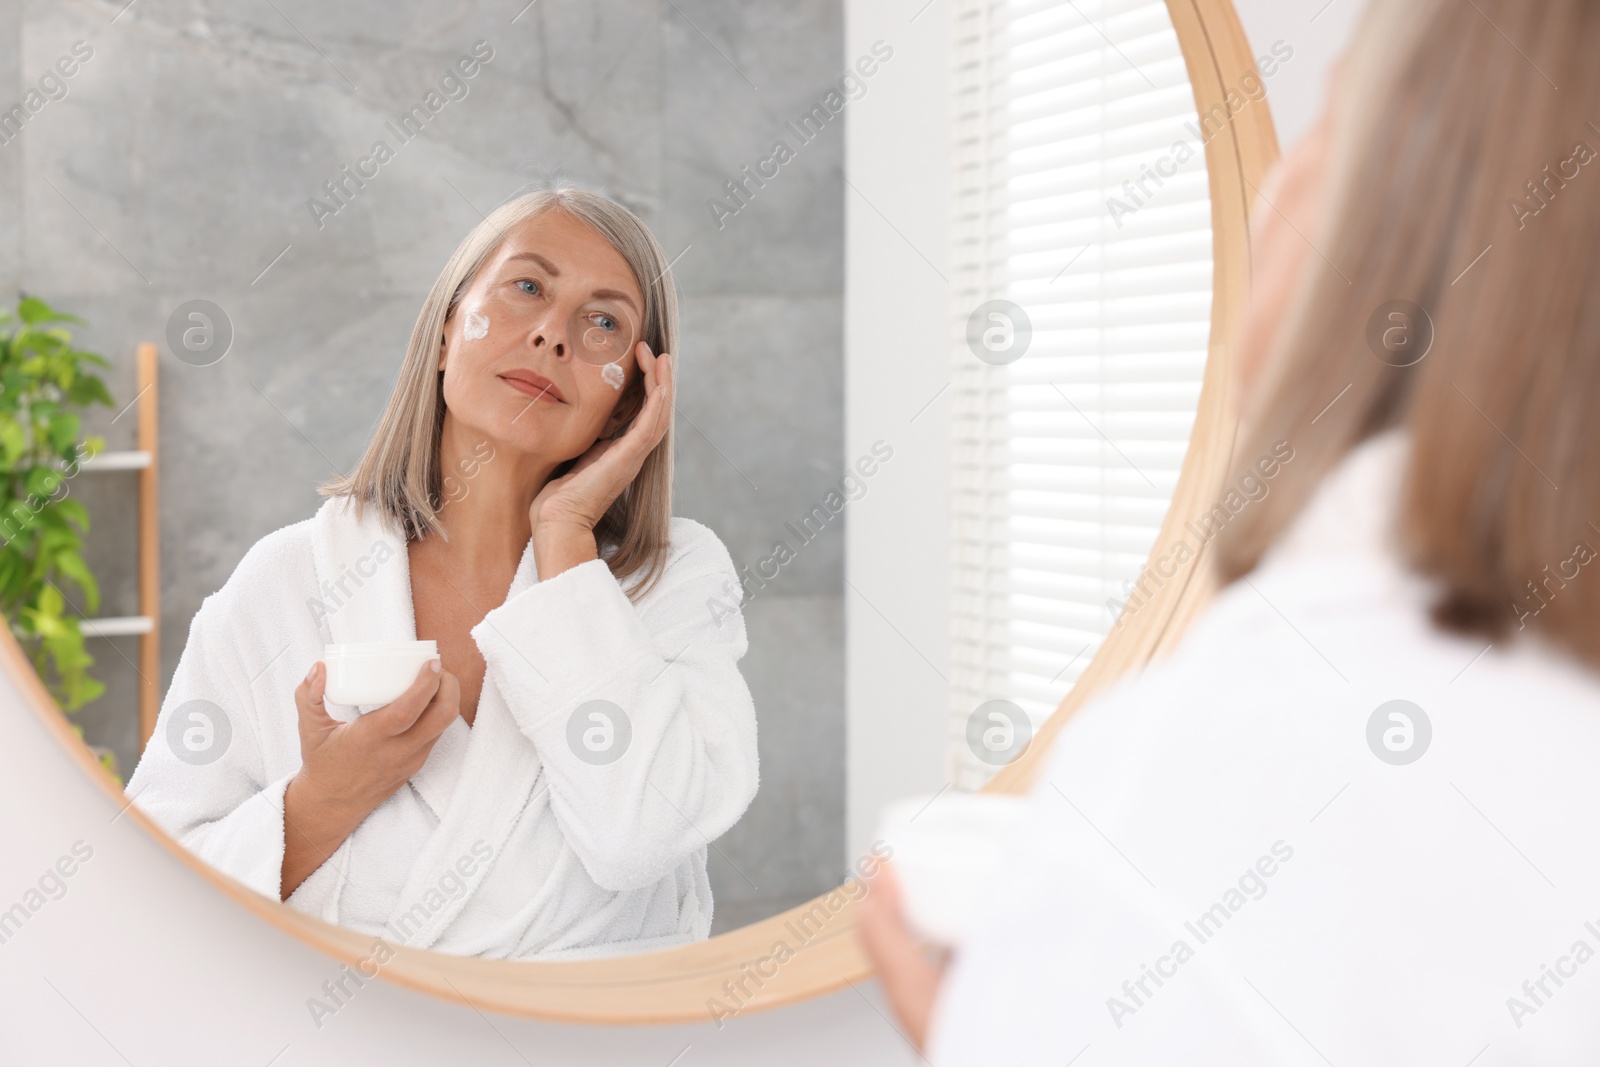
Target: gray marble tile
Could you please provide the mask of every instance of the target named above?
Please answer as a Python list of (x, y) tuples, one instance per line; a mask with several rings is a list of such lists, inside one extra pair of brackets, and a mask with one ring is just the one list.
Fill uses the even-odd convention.
[[(0, 300), (10, 302), (21, 283), (21, 251), (22, 215), (14, 208), (21, 203), (24, 153), (29, 126), (37, 116), (28, 116), (19, 128), (13, 119), (0, 133), (0, 202), (7, 209), (0, 212), (0, 295)], [(8, 113), (25, 100), (25, 79), (32, 87), (45, 70), (30, 75), (24, 73), (20, 27), (21, 19), (18, 5), (0, 5), (0, 87), (0, 109)]]
[[(661, 238), (671, 255), (689, 247), (675, 273), (686, 293), (832, 294), (842, 292), (842, 241), (818, 241), (814, 235), (843, 231), (843, 123), (848, 107), (806, 143), (784, 124), (797, 120), (819, 102), (844, 71), (840, 6), (837, 2), (726, 4), (685, 0), (663, 14), (663, 192), (667, 209), (661, 221)], [(747, 183), (747, 204), (730, 196), (724, 183), (745, 178), (744, 165), (755, 169), (781, 139), (793, 154), (792, 161), (768, 164), (772, 179)], [(730, 217), (707, 206), (713, 199), (738, 212)]]
[(771, 589), (781, 593), (835, 592), (842, 586), (845, 509), (825, 525), (816, 520), (809, 540), (790, 529), (822, 501), (843, 475), (842, 301), (835, 297), (795, 298), (691, 295), (684, 300), (682, 369), (676, 461), (680, 473), (676, 510), (706, 523), (722, 537), (737, 565), (754, 567), (774, 555), (775, 542), (784, 541), (796, 557), (776, 569)]
[(762, 777), (758, 793), (742, 820), (714, 844), (707, 861), (716, 905), (714, 920), (721, 929), (724, 906), (743, 918), (752, 909), (772, 908), (751, 917), (764, 917), (807, 898), (839, 885), (844, 876), (844, 742), (843, 609), (842, 596), (757, 596), (743, 609), (751, 648), (740, 665), (756, 706)]

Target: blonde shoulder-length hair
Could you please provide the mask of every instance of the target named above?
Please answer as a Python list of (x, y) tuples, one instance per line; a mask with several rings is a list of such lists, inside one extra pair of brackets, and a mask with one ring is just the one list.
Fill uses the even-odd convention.
[[(521, 194), (496, 208), (460, 242), (428, 294), (413, 329), (399, 376), (372, 438), (353, 473), (317, 486), (323, 497), (351, 496), (358, 516), (370, 505), (403, 532), (407, 542), (445, 531), (438, 517), (442, 486), (440, 448), (446, 408), (442, 372), (436, 369), (445, 325), (485, 260), (502, 242), (512, 226), (548, 211), (559, 211), (588, 225), (612, 245), (628, 264), (645, 298), (640, 338), (656, 353), (678, 353), (677, 295), (666, 255), (646, 226), (627, 208), (601, 195), (566, 183), (550, 189)], [(665, 572), (671, 512), (673, 414), (669, 407), (667, 433), (647, 457), (636, 477), (594, 528), (600, 554), (619, 583), (634, 579), (627, 595), (637, 601)], [(638, 374), (617, 401), (624, 411), (637, 411), (644, 398), (643, 376)], [(555, 469), (555, 478), (569, 470), (570, 461)]]
[[(1287, 440), (1298, 456), (1282, 487), (1229, 522), (1217, 537), (1214, 561), (1223, 582), (1248, 573), (1299, 511), (1320, 477), (1358, 442), (1390, 427), (1403, 427), (1411, 444), (1399, 505), (1399, 546), (1415, 570), (1437, 581), (1434, 622), (1448, 629), (1495, 637), (1529, 627), (1591, 665), (1600, 665), (1600, 572), (1577, 574), (1600, 542), (1600, 272), (1600, 110), (1600, 3), (1595, 0), (1372, 0), (1345, 61), (1324, 189), (1324, 215), (1294, 301), (1245, 416), (1244, 456)], [(1387, 308), (1395, 300), (1419, 305), (1433, 325), (1433, 345), (1418, 362), (1379, 358)]]

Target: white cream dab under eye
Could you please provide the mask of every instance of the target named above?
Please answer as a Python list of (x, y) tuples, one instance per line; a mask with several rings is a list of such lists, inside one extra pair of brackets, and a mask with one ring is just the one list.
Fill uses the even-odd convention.
[(616, 390), (620, 391), (624, 384), (625, 376), (620, 361), (607, 364), (602, 368), (602, 379)]
[(464, 325), (464, 337), (469, 340), (476, 340), (485, 337), (488, 331), (490, 323), (488, 317), (480, 311), (474, 309), (468, 313)]

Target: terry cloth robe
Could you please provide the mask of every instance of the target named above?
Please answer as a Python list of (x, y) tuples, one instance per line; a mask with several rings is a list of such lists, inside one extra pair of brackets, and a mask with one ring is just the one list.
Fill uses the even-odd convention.
[[(588, 561), (541, 582), (530, 539), (505, 600), (470, 631), (488, 665), (473, 726), (458, 718), (440, 736), (420, 772), (376, 808), (286, 901), (307, 914), (412, 947), (494, 958), (577, 958), (667, 947), (708, 937), (712, 913), (706, 847), (739, 819), (757, 791), (758, 770), (755, 708), (736, 663), (747, 649), (738, 576), (724, 546), (709, 529), (686, 518), (672, 518), (667, 569), (654, 588), (633, 604), (602, 560)], [(400, 528), (369, 507), (359, 521), (347, 498), (331, 498), (312, 517), (263, 537), (197, 612), (153, 735), (127, 788), (139, 808), (200, 858), (260, 893), (279, 900), (285, 841), (283, 792), (302, 764), (294, 690), (330, 643), (416, 640), (408, 555)], [(329, 715), (344, 722), (367, 710), (327, 703)]]
[[(1055, 739), (1028, 797), (1028, 812), (990, 873), (983, 907), (939, 988), (926, 1055), (938, 1067), (1164, 1065), (1191, 1067), (1356, 1067), (1590, 1065), (1600, 1063), (1600, 864), (1595, 834), (1600, 808), (1600, 673), (1511, 621), (1541, 602), (1506, 603), (1507, 637), (1496, 640), (1441, 632), (1429, 619), (1438, 588), (1407, 566), (1393, 539), (1408, 442), (1399, 430), (1362, 442), (1334, 468), (1252, 573), (1221, 591), (1169, 654), (1086, 702)], [(1566, 583), (1600, 581), (1593, 531), (1574, 515), (1572, 558), (1553, 557), (1546, 571)]]

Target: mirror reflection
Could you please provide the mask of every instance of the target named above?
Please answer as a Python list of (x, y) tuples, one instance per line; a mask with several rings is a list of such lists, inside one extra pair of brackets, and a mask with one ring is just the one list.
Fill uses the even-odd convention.
[[(860, 867), (849, 778), (898, 761), (900, 750), (846, 745), (854, 722), (940, 750), (949, 782), (968, 790), (1017, 756), (1113, 625), (1175, 485), (1203, 361), (1210, 247), (1203, 153), (1175, 36), (1159, 2), (1105, 29), (1048, 4), (1007, 30), (991, 129), (1007, 175), (982, 235), (1002, 266), (954, 264), (962, 234), (929, 242), (919, 212), (947, 226), (965, 159), (949, 160), (950, 198), (901, 202), (887, 149), (844, 155), (847, 124), (946, 116), (946, 95), (905, 90), (945, 65), (927, 35), (955, 33), (941, 8), (879, 40), (849, 38), (837, 4), (774, 10), (609, 2), (442, 14), (422, 3), (398, 19), (290, 6), (248, 14), (133, 7), (110, 30), (73, 13), (30, 17), (75, 67), (26, 127), (27, 232), (7, 338), (17, 398), (27, 375), (54, 424), (28, 425), (36, 476), (14, 485), (13, 619), (64, 708), (143, 812), (211, 867), (292, 908), (397, 944), (500, 959), (577, 959), (684, 945), (779, 913), (830, 891)], [(940, 494), (978, 425), (1006, 427), (976, 496), (938, 505), (953, 528), (990, 524), (951, 549), (950, 648), (911, 641), (949, 705), (887, 707), (846, 697), (847, 605), (856, 597), (901, 645), (917, 615), (864, 568), (846, 581), (846, 528), (875, 552), (928, 532), (883, 510), (895, 493)], [(851, 366), (936, 366), (957, 388), (901, 398), (896, 422), (847, 434), (845, 383)], [(845, 346), (847, 300), (912, 337), (929, 292), (979, 338)], [(1112, 202), (1182, 138), (1193, 150), (1132, 218)], [(900, 661), (848, 643), (851, 676), (896, 687)], [(902, 254), (926, 274), (846, 275), (846, 241), (855, 255)], [(882, 228), (846, 227), (846, 199)], [(147, 54), (171, 60), (160, 79), (146, 73)], [(985, 612), (962, 615), (975, 588)]]

